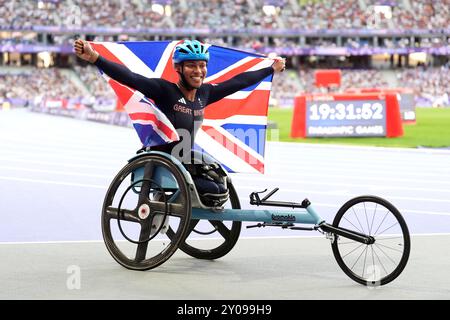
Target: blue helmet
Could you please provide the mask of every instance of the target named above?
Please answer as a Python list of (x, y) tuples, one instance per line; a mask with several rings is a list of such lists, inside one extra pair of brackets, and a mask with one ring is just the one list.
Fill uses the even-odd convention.
[(185, 40), (176, 46), (173, 55), (173, 63), (180, 63), (189, 60), (193, 60), (197, 61), (199, 60), (209, 62), (209, 53), (207, 47), (202, 43), (196, 40)]

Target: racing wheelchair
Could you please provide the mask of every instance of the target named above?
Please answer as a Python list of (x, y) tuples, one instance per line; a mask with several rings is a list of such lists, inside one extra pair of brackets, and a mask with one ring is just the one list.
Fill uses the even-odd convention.
[[(218, 259), (230, 252), (238, 240), (243, 222), (256, 222), (246, 227), (275, 227), (292, 230), (320, 231), (330, 240), (333, 254), (338, 264), (345, 274), (358, 283), (368, 286), (377, 286), (386, 284), (397, 278), (406, 266), (410, 251), (410, 237), (407, 225), (400, 213), (391, 203), (379, 197), (367, 195), (354, 198), (346, 202), (338, 211), (332, 223), (328, 224), (317, 213), (307, 198), (300, 203), (268, 200), (279, 188), (263, 195), (268, 190), (250, 193), (250, 205), (287, 208), (282, 210), (252, 209), (241, 209), (239, 198), (230, 177), (221, 165), (211, 157), (200, 153), (201, 162), (194, 164), (194, 169), (208, 172), (226, 186), (227, 192), (217, 195), (199, 194), (193, 181), (193, 170), (169, 154), (157, 151), (144, 151), (131, 158), (112, 181), (105, 197), (102, 210), (102, 231), (105, 244), (109, 252), (116, 261), (126, 268), (134, 270), (148, 270), (163, 264), (179, 249), (197, 259)], [(201, 241), (190, 238), (193, 233), (210, 241)]]

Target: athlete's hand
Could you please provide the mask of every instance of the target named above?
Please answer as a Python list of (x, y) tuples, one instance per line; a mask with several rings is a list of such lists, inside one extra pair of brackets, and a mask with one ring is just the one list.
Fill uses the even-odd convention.
[(285, 63), (286, 59), (278, 56), (279, 57), (273, 58), (274, 62), (272, 66), (275, 72), (283, 72), (285, 69)]
[(81, 39), (77, 39), (74, 43), (73, 47), (75, 52), (78, 57), (82, 59), (90, 62), (93, 63), (97, 60), (99, 55), (91, 46), (88, 42)]

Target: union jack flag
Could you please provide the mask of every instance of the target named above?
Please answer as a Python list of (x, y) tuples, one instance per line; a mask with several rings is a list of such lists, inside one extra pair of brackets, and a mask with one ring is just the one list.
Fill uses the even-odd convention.
[[(229, 172), (264, 172), (264, 155), (267, 121), (267, 114), (272, 78), (272, 74), (259, 83), (230, 95), (221, 100), (206, 107), (204, 117), (204, 121), (195, 138), (195, 148), (207, 153), (219, 161)], [(173, 67), (171, 58), (174, 48), (181, 41), (152, 41), (148, 42), (92, 42), (91, 44), (98, 53), (107, 59), (126, 66), (132, 71), (149, 78), (162, 78), (172, 82), (178, 82), (178, 76)], [(176, 130), (167, 118), (150, 99), (147, 98), (141, 93), (103, 75), (114, 90), (129, 115), (141, 141), (144, 146), (153, 146), (180, 140)], [(205, 83), (217, 84), (243, 72), (257, 70), (271, 65), (273, 61), (260, 55), (217, 46), (209, 45), (210, 61)]]

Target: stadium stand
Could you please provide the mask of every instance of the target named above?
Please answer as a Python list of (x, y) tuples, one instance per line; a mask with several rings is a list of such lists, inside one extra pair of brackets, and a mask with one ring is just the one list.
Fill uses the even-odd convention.
[[(194, 37), (211, 44), (234, 47), (239, 49), (266, 54), (276, 53), (288, 57), (288, 70), (273, 81), (272, 105), (291, 106), (295, 95), (303, 91), (314, 92), (313, 70), (317, 68), (339, 68), (343, 70), (342, 86), (338, 90), (354, 87), (408, 86), (414, 90), (417, 106), (448, 106), (449, 95), (450, 17), (450, 0), (439, 1), (427, 0), (338, 0), (334, 1), (316, 0), (202, 0), (190, 2), (186, 0), (133, 0), (129, 1), (73, 0), (0, 0), (0, 99), (21, 99), (34, 103), (45, 97), (82, 100), (88, 105), (94, 105), (100, 101), (109, 101), (114, 98), (113, 92), (99, 76), (96, 69), (77, 60), (71, 51), (71, 43), (80, 36), (88, 40), (113, 41), (167, 40)], [(419, 59), (414, 54), (423, 54)], [(46, 58), (39, 55), (44, 51)]]

